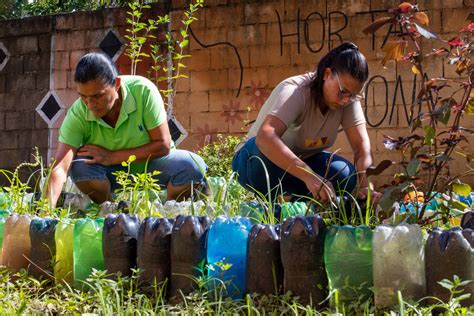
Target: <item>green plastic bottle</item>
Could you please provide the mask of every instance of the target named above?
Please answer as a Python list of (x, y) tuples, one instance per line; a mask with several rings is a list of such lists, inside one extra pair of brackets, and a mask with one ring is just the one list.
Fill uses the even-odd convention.
[(296, 202), (287, 202), (281, 205), (281, 220), (283, 220), (292, 216), (305, 216), (307, 211), (307, 207), (306, 203), (298, 201)]
[(9, 212), (4, 210), (0, 210), (0, 259), (1, 257), (1, 252), (3, 240), (4, 228), (6, 220), (6, 219), (10, 214)]
[(55, 233), (56, 251), (56, 261), (54, 267), (54, 275), (57, 283), (67, 282), (68, 284), (72, 284), (74, 279), (73, 268), (73, 247), (74, 227), (75, 221), (68, 219), (63, 219), (57, 224)]
[(104, 259), (102, 249), (102, 234), (104, 222), (104, 218), (93, 219), (87, 218), (77, 220), (74, 226), (74, 240), (73, 247), (74, 269), (74, 286), (77, 288), (83, 288), (84, 283), (92, 272), (92, 269), (101, 270), (105, 269)]
[[(372, 240), (373, 232), (368, 226), (362, 226), (355, 227), (346, 225), (344, 226), (331, 226), (326, 234), (324, 250), (324, 258), (329, 284), (330, 290), (338, 290), (338, 299), (340, 303), (347, 303), (360, 299), (362, 303), (368, 300), (372, 294), (370, 289), (373, 285), (372, 262)], [(334, 305), (336, 301), (330, 302)]]

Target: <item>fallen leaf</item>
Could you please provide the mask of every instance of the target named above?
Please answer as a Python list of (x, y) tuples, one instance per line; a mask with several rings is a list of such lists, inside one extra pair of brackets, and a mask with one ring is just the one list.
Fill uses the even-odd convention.
[(416, 65), (413, 65), (411, 69), (414, 74), (416, 75), (420, 75), (421, 73), (419, 69), (418, 69)]

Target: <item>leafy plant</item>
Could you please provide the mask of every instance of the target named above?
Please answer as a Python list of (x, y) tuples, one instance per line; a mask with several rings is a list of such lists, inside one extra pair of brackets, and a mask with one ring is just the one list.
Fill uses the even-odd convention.
[[(116, 197), (117, 202), (122, 201), (126, 201), (130, 203), (129, 210), (133, 213), (149, 216), (151, 207), (150, 205), (150, 201), (157, 198), (160, 187), (157, 182), (158, 180), (153, 177), (161, 173), (155, 169), (153, 172), (148, 172), (133, 174), (130, 172), (131, 164), (136, 160), (136, 156), (131, 155), (126, 162), (122, 162), (122, 166), (127, 168), (127, 171), (120, 170), (113, 173), (116, 177), (116, 181), (122, 187), (116, 191)], [(144, 169), (147, 170), (147, 164)]]
[[(391, 36), (396, 38), (387, 42), (383, 49), (385, 54), (382, 61), (384, 65), (391, 60), (410, 63), (413, 74), (421, 77), (420, 90), (415, 100), (410, 106), (409, 132), (407, 136), (395, 138), (386, 135), (384, 142), (385, 147), (389, 150), (399, 150), (402, 158), (400, 164), (404, 170), (394, 176), (393, 185), (385, 191), (381, 204), (388, 213), (392, 207), (394, 202), (401, 199), (403, 195), (412, 192), (424, 192), (424, 201), (408, 201), (405, 205), (413, 203), (418, 222), (423, 224), (428, 222), (423, 218), (428, 205), (433, 201), (439, 192), (443, 192), (447, 189), (455, 193), (460, 193), (459, 186), (465, 191), (466, 185), (460, 182), (461, 178), (473, 172), (474, 153), (468, 149), (468, 137), (474, 135), (474, 131), (461, 126), (461, 117), (474, 114), (474, 95), (472, 91), (474, 75), (474, 66), (472, 62), (474, 24), (472, 23), (459, 31), (458, 35), (450, 40), (443, 40), (436, 34), (429, 31), (425, 28), (429, 23), (429, 17), (416, 6), (405, 1), (388, 12), (390, 16), (378, 19), (364, 29), (364, 33), (374, 33), (384, 25), (388, 25), (392, 30), (398, 28), (400, 30)], [(453, 79), (440, 77), (429, 78), (425, 64), (426, 60), (434, 58), (447, 61), (455, 70), (459, 77)], [(466, 158), (468, 168), (461, 175), (451, 176), (449, 165), (455, 152)], [(422, 52), (422, 39), (438, 41), (441, 46), (428, 52)], [(444, 223), (449, 219), (450, 213), (443, 217)], [(440, 124), (445, 125), (447, 128), (440, 128)]]
[[(144, 10), (151, 8), (142, 0), (135, 0), (128, 4), (131, 10), (126, 13), (130, 16), (126, 22), (131, 26), (126, 30), (128, 34), (124, 36), (130, 41), (127, 45), (126, 54), (131, 60), (131, 74), (135, 76), (137, 69), (137, 64), (142, 61), (142, 58), (150, 58), (152, 62), (151, 70), (147, 73), (150, 77), (157, 85), (163, 81), (167, 81), (168, 85), (167, 89), (160, 89), (160, 92), (168, 99), (167, 104), (172, 106), (172, 101), (175, 95), (177, 78), (187, 78), (187, 76), (180, 73), (181, 69), (186, 67), (182, 62), (183, 59), (191, 56), (183, 54), (184, 49), (189, 45), (189, 28), (192, 23), (198, 19), (194, 16), (197, 12), (204, 4), (204, 0), (195, 0), (190, 3), (188, 9), (184, 11), (184, 19), (180, 21), (181, 26), (178, 30), (172, 31), (169, 26), (164, 33), (164, 40), (159, 40), (156, 36), (153, 31), (157, 30), (160, 25), (164, 25), (168, 26), (171, 22), (169, 15), (159, 16), (155, 19), (148, 19), (146, 23), (142, 21)], [(142, 50), (147, 41), (150, 53), (143, 52)], [(149, 43), (152, 39), (156, 42)]]

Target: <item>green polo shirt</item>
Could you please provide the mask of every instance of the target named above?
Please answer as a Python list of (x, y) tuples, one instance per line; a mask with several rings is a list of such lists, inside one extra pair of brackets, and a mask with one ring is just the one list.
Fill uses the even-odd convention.
[[(137, 76), (120, 76), (121, 80), (122, 105), (119, 117), (115, 127), (112, 127), (101, 118), (97, 118), (87, 107), (81, 99), (76, 100), (68, 111), (59, 131), (59, 141), (73, 147), (78, 148), (86, 144), (91, 144), (100, 146), (110, 151), (134, 148), (150, 143), (150, 139), (148, 131), (166, 122), (167, 117), (162, 98), (156, 86), (149, 80), (143, 77)], [(142, 170), (145, 163), (136, 163), (133, 168), (136, 173)]]

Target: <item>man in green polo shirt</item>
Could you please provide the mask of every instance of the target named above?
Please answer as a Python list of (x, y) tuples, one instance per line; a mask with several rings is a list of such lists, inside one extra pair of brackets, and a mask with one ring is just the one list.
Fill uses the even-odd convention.
[(118, 187), (113, 172), (124, 169), (120, 164), (132, 155), (136, 156), (136, 162), (132, 163), (131, 169), (132, 173), (144, 172), (146, 162), (148, 161), (148, 172), (155, 170), (161, 171), (157, 177), (160, 185), (166, 186), (168, 200), (186, 197), (192, 185), (204, 182), (204, 171), (208, 169), (201, 157), (188, 151), (175, 149), (172, 142), (163, 101), (156, 86), (146, 78), (138, 76), (119, 76), (114, 63), (106, 56), (99, 53), (91, 53), (82, 57), (76, 68), (75, 81), (80, 98), (71, 106), (61, 126), (55, 164), (49, 181), (48, 196), (51, 204), (55, 205), (69, 172), (76, 186), (98, 204), (111, 199), (111, 194)]

